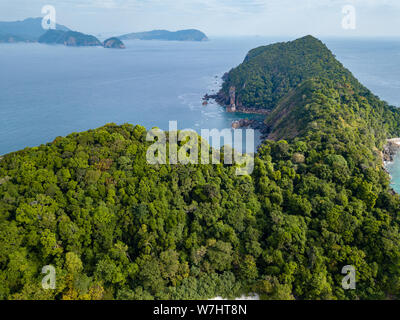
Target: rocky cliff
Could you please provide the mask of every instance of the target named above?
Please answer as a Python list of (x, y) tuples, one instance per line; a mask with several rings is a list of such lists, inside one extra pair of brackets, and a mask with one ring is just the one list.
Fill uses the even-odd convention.
[(383, 160), (383, 161), (388, 162), (393, 162), (394, 158), (394, 157), (400, 150), (400, 138), (396, 138), (392, 139), (388, 139), (387, 141), (387, 144), (384, 146), (382, 154)]

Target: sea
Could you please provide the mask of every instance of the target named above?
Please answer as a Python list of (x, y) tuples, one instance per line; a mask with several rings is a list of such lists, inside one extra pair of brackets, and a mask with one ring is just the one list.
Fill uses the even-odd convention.
[[(0, 155), (53, 141), (57, 137), (102, 126), (107, 123), (124, 123), (139, 124), (149, 129), (157, 127), (168, 131), (170, 121), (177, 121), (178, 129), (192, 129), (200, 133), (201, 129), (230, 129), (232, 121), (244, 118), (261, 119), (260, 115), (229, 113), (214, 102), (204, 105), (202, 99), (205, 94), (214, 94), (220, 89), (223, 74), (242, 62), (247, 52), (253, 48), (281, 41), (293, 41), (294, 37), (242, 37), (220, 38), (216, 37), (204, 42), (146, 41), (134, 40), (125, 42), (127, 48), (123, 50), (88, 47), (76, 48), (38, 44), (0, 44)], [(382, 99), (395, 106), (400, 106), (400, 39), (378, 38), (321, 38), (324, 42), (344, 65), (366, 86)], [(400, 154), (389, 167), (394, 189), (400, 192)], [(260, 132), (255, 132), (256, 145), (260, 143)]]

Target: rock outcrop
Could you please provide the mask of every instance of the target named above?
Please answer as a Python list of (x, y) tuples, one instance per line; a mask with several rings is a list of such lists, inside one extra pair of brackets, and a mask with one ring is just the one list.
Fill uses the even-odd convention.
[(387, 141), (387, 144), (384, 146), (382, 154), (383, 160), (385, 162), (393, 162), (395, 156), (400, 150), (400, 138), (396, 138), (392, 139), (388, 139)]
[(233, 129), (246, 128), (251, 128), (256, 130), (260, 130), (261, 133), (266, 133), (266, 127), (263, 121), (252, 119), (240, 119), (232, 122), (232, 127)]
[(267, 110), (256, 108), (243, 107), (240, 102), (238, 98), (236, 96), (236, 90), (232, 90), (231, 93), (230, 97), (225, 96), (222, 91), (220, 93), (216, 94), (206, 94), (203, 99), (205, 101), (214, 100), (220, 105), (225, 107), (227, 112), (237, 112), (251, 114), (259, 114), (268, 115), (271, 111)]
[(236, 88), (233, 86), (231, 86), (229, 90), (229, 104), (226, 109), (227, 112), (236, 112)]
[(246, 127), (250, 127), (251, 125), (255, 123), (255, 121), (253, 120), (245, 119), (241, 119), (232, 122), (232, 128), (235, 129)]

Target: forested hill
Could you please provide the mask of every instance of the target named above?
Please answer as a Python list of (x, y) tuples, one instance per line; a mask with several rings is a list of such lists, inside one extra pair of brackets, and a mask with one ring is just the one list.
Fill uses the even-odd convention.
[[(236, 176), (233, 165), (149, 165), (145, 159), (149, 144), (145, 139), (146, 129), (140, 126), (110, 124), (97, 129), (58, 138), (48, 144), (5, 155), (0, 161), (0, 299), (204, 299), (219, 295), (232, 298), (247, 292), (255, 292), (265, 299), (394, 299), (400, 296), (400, 198), (389, 188), (389, 175), (383, 170), (380, 152), (386, 137), (398, 133), (397, 112), (367, 91), (363, 95), (357, 82), (349, 78), (311, 78), (290, 89), (279, 101), (266, 120), (271, 140), (266, 140), (257, 153), (254, 171), (251, 176)], [(43, 265), (52, 265), (56, 268), (57, 285), (55, 290), (43, 290), (41, 286)], [(355, 290), (343, 290), (341, 268), (354, 265), (357, 281)], [(274, 68), (285, 73), (283, 61)]]
[(354, 76), (339, 62), (328, 48), (319, 40), (310, 35), (293, 41), (273, 44), (256, 48), (250, 51), (247, 55), (242, 64), (232, 70), (224, 77), (224, 81), (222, 89), (219, 94), (220, 102), (229, 104), (229, 91), (232, 86), (236, 91), (236, 105), (240, 107), (265, 109), (270, 110), (274, 108), (280, 99), (292, 89), (305, 80), (312, 78), (325, 78), (333, 80), (344, 81), (350, 84), (358, 92), (364, 95), (368, 94), (368, 89), (362, 86)]
[[(389, 106), (384, 102), (372, 95), (363, 96), (357, 93), (349, 82), (315, 78), (303, 82), (283, 97), (264, 120), (269, 130), (268, 139), (275, 140), (292, 140), (297, 137), (303, 138), (312, 131), (320, 132), (326, 130), (337, 132), (343, 128), (351, 130), (367, 132), (371, 135), (370, 142), (376, 142), (373, 146), (381, 148), (389, 137), (400, 135), (400, 112), (395, 108)], [(357, 141), (364, 137), (357, 137)]]

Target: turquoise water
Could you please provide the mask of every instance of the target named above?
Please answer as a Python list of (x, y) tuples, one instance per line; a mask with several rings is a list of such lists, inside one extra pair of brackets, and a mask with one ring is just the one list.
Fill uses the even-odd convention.
[[(127, 50), (109, 50), (101, 48), (72, 48), (61, 46), (49, 46), (37, 44), (0, 44), (0, 154), (46, 143), (58, 136), (98, 127), (111, 122), (140, 124), (148, 128), (157, 126), (167, 131), (170, 120), (178, 120), (178, 129), (191, 128), (197, 130), (230, 128), (232, 120), (253, 116), (227, 113), (214, 103), (202, 107), (203, 94), (216, 92), (221, 84), (220, 78), (224, 73), (240, 63), (251, 48), (279, 41), (293, 40), (289, 38), (221, 38), (203, 42), (126, 41)], [(394, 105), (400, 106), (400, 39), (364, 39), (360, 40), (322, 39), (346, 67), (350, 69), (360, 81), (383, 99)], [(400, 183), (400, 157), (390, 168), (394, 184)]]
[(391, 187), (398, 193), (400, 193), (400, 153), (399, 153), (394, 157), (394, 161), (386, 165), (386, 168), (390, 174), (391, 178)]

